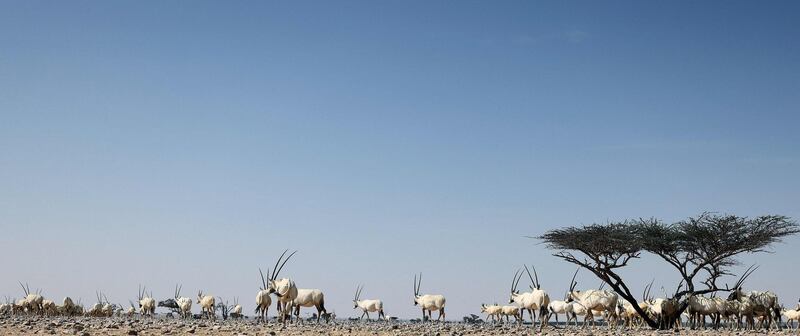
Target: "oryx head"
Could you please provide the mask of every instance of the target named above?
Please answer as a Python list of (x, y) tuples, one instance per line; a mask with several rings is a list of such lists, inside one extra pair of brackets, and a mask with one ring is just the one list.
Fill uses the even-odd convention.
[(487, 305), (482, 303), (480, 307), (480, 309), (481, 313), (485, 313), (487, 309)]
[(728, 297), (728, 300), (735, 300), (740, 301), (745, 295), (744, 291), (742, 290), (742, 286), (745, 280), (754, 272), (758, 269), (759, 266), (751, 265), (742, 275), (736, 283), (732, 289), (730, 289), (731, 293)]
[(414, 282), (414, 302), (413, 302), (415, 306), (419, 304), (419, 300), (421, 296), (420, 297), (419, 292), (421, 285), (422, 273), (419, 274), (419, 279), (418, 279), (416, 274), (415, 273)]
[(363, 290), (363, 285), (359, 285), (361, 286), (357, 286), (353, 301), (354, 306), (353, 309), (359, 308), (358, 307), (358, 303), (360, 299), (360, 295), (362, 290)]
[[(295, 251), (290, 254), (284, 260), (284, 257), (288, 251), (288, 249), (281, 254), (274, 267), (272, 274), (269, 278), (269, 280), (266, 284), (266, 288), (269, 294), (274, 294), (279, 297), (280, 297), (286, 293), (286, 289), (281, 290), (280, 282), (277, 277), (282, 269), (288, 261), (297, 251)], [(284, 278), (279, 280), (285, 280)], [(269, 277), (269, 271), (268, 274)]]
[(202, 290), (199, 290), (197, 296), (197, 304), (200, 304), (202, 299), (204, 298)]
[(514, 278), (513, 276), (511, 286), (510, 293), (509, 304), (514, 303), (515, 299), (519, 296), (519, 292), (517, 289), (517, 287), (522, 275), (520, 270), (518, 269), (515, 273)]

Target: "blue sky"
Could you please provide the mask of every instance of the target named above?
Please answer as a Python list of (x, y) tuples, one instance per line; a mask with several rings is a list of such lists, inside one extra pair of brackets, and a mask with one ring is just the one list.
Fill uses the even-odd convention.
[[(187, 295), (199, 289), (226, 297), (238, 296), (249, 307), (259, 284), (258, 267), (267, 268), (286, 247), (300, 251), (284, 271), (301, 286), (324, 289), (329, 307), (342, 317), (353, 314), (349, 300), (358, 283), (365, 283), (364, 296), (384, 298), (389, 316), (418, 317), (411, 303), (413, 273), (424, 272), (423, 291), (446, 294), (450, 319), (477, 312), (481, 302), (506, 302), (510, 277), (524, 262), (537, 264), (544, 287), (560, 298), (574, 269), (525, 236), (562, 226), (653, 216), (672, 222), (707, 210), (751, 216), (773, 213), (799, 218), (800, 43), (797, 2), (433, 2), (81, 2), (3, 1), (0, 7), (0, 220), (3, 247), (0, 295), (20, 296), (17, 279), (44, 289), (45, 295), (81, 297), (90, 303), (99, 288), (120, 304), (134, 297), (139, 282), (153, 287), (157, 296), (170, 296), (175, 282), (182, 282)], [(743, 262), (763, 265), (750, 281), (753, 287), (772, 288), (789, 304), (799, 295), (792, 282), (800, 273), (791, 267), (798, 238), (792, 238), (770, 255), (744, 256)], [(646, 257), (625, 272), (638, 289), (654, 276), (672, 276), (665, 263)], [(583, 284), (598, 282), (586, 275)]]

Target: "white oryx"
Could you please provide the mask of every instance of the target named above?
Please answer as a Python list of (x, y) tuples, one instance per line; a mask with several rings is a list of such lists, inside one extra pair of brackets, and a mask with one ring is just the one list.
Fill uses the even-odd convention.
[(593, 318), (594, 312), (602, 312), (608, 315), (608, 326), (612, 328), (616, 325), (616, 312), (618, 297), (615, 292), (599, 289), (597, 290), (593, 289), (582, 291), (574, 289), (577, 285), (575, 278), (579, 269), (577, 269), (573, 277), (568, 294), (569, 299), (579, 302), (583, 306), (591, 313), (593, 323)]
[(243, 308), (238, 302), (238, 297), (234, 297), (234, 304), (231, 310), (230, 315), (232, 319), (243, 318), (243, 316), (242, 312)]
[(149, 296), (146, 296), (146, 287), (143, 288), (140, 284), (139, 286), (138, 293), (138, 302), (140, 313), (143, 317), (145, 316), (149, 316), (151, 317), (155, 315), (156, 301), (152, 296), (151, 292)]
[(268, 293), (276, 295), (278, 304), (279, 317), (279, 321), (286, 322), (286, 317), (290, 318), (291, 310), (291, 303), (297, 298), (298, 290), (294, 281), (290, 278), (282, 278), (278, 279), (277, 277), (286, 263), (297, 251), (292, 252), (286, 259), (282, 259), (289, 250), (285, 250), (279, 258), (274, 267), (273, 272), (267, 284)]
[(201, 308), (201, 314), (205, 314), (209, 319), (216, 319), (215, 306), (216, 301), (213, 295), (204, 295), (202, 291), (198, 291), (197, 298), (197, 303)]
[(559, 322), (558, 314), (564, 314), (567, 319), (567, 327), (570, 319), (570, 315), (572, 314), (572, 304), (568, 302), (560, 300), (553, 300), (547, 305), (548, 312), (545, 318), (542, 323), (549, 323), (550, 316), (555, 316), (556, 324), (560, 323)]
[(26, 298), (22, 298), (15, 301), (12, 306), (12, 312), (14, 315), (18, 314), (27, 313), (28, 301)]
[(719, 311), (719, 306), (714, 299), (698, 295), (693, 295), (688, 298), (688, 307), (686, 309), (690, 316), (689, 322), (693, 330), (699, 327), (705, 328), (705, 318), (708, 316), (716, 316)]
[(12, 313), (12, 308), (13, 308), (12, 304), (8, 302), (8, 299), (6, 300), (7, 302), (6, 303), (0, 304), (0, 316), (11, 315)]
[(483, 313), (487, 314), (487, 321), (490, 316), (493, 322), (500, 321), (501, 319), (502, 310), (502, 306), (496, 304), (492, 305), (481, 304), (481, 313)]
[[(255, 313), (257, 314), (256, 319), (260, 319), (266, 323), (268, 310), (272, 302), (269, 291), (267, 290), (268, 286), (263, 273), (259, 267), (260, 274), (262, 281), (262, 287), (260, 287), (258, 292), (256, 296), (256, 304)], [(267, 277), (269, 277), (269, 270), (267, 270)]]
[[(525, 264), (525, 270), (531, 282), (530, 288), (531, 292), (520, 293), (517, 289), (518, 284), (522, 276), (520, 269), (516, 272), (512, 280), (511, 295), (510, 293), (509, 303), (515, 303), (521, 307), (520, 317), (524, 320), (524, 310), (528, 310), (532, 322), (535, 326), (537, 311), (541, 321), (548, 315), (547, 309), (550, 302), (549, 295), (541, 288), (536, 271), (535, 266), (533, 268), (534, 273), (533, 277)], [(540, 321), (540, 329), (543, 328), (545, 322)]]
[(54, 301), (50, 300), (44, 299), (42, 303), (42, 311), (44, 315), (49, 316), (53, 316), (58, 315), (58, 308)]
[(103, 295), (105, 302), (102, 307), (102, 312), (103, 316), (107, 317), (111, 317), (113, 316), (116, 309), (116, 305), (110, 303), (105, 295)]
[(419, 283), (416, 274), (414, 280), (414, 306), (420, 306), (422, 310), (423, 316), (422, 320), (425, 321), (426, 317), (426, 310), (427, 312), (427, 319), (432, 320), (432, 311), (436, 310), (440, 313), (436, 321), (445, 319), (445, 308), (446, 300), (443, 295), (432, 295), (428, 294), (424, 295), (420, 295), (419, 292), (421, 285), (422, 272), (419, 275)]
[(358, 287), (357, 288), (353, 301), (354, 306), (353, 309), (360, 308), (363, 312), (359, 320), (361, 319), (366, 315), (368, 322), (369, 320), (369, 312), (378, 312), (378, 320), (386, 319), (383, 308), (383, 303), (380, 299), (375, 299), (361, 300), (360, 295), (363, 289), (363, 285)]
[[(654, 280), (646, 287), (643, 299), (647, 309), (643, 309), (652, 320), (659, 324), (660, 328), (668, 328), (672, 327), (677, 328), (681, 326), (680, 316), (678, 315), (679, 303), (675, 298), (678, 294), (683, 286), (683, 280), (680, 282), (678, 287), (672, 297), (668, 298), (661, 298), (648, 297)], [(662, 286), (662, 291), (665, 297), (669, 296), (668, 295)], [(716, 302), (719, 308), (720, 303)], [(724, 306), (724, 299), (722, 303)]]
[(741, 303), (736, 300), (724, 300), (724, 302), (720, 305), (718, 302), (718, 309), (720, 312), (720, 317), (723, 322), (727, 323), (730, 329), (740, 328), (741, 307)]
[(70, 297), (65, 297), (62, 301), (62, 305), (60, 309), (62, 314), (67, 316), (71, 316), (75, 314), (75, 306), (76, 306), (73, 301)]
[[(629, 329), (639, 328), (642, 324), (643, 320), (631, 303), (626, 300), (622, 300), (622, 307), (618, 313), (618, 317), (622, 319), (624, 326)], [(644, 312), (649, 315), (650, 313), (650, 304), (644, 301), (638, 303), (638, 307)]]
[(800, 309), (793, 309), (789, 310), (783, 309), (781, 313), (782, 313), (782, 315), (787, 317), (786, 324), (789, 329), (793, 329), (793, 326), (792, 328), (793, 323), (797, 323), (797, 325), (794, 329), (800, 329)]
[(297, 321), (301, 321), (300, 316), (300, 307), (315, 307), (317, 310), (316, 319), (318, 323), (321, 317), (325, 316), (327, 322), (328, 318), (327, 312), (324, 306), (324, 295), (322, 291), (318, 289), (297, 289), (297, 297), (292, 301), (291, 306)]
[(520, 307), (507, 305), (508, 306), (502, 306), (501, 308), (501, 312), (502, 314), (505, 318), (506, 322), (509, 322), (509, 317), (514, 317), (516, 323), (522, 324), (521, 323), (523, 322), (520, 315), (521, 311)]
[(749, 276), (759, 268), (751, 266), (745, 272), (733, 288), (733, 289), (727, 300), (736, 300), (740, 302), (750, 301), (747, 303), (752, 305), (753, 314), (757, 316), (762, 316), (766, 325), (766, 329), (769, 330), (771, 325), (774, 324), (779, 331), (780, 329), (781, 309), (779, 304), (777, 295), (769, 291), (757, 291), (743, 292), (742, 285)]
[(103, 315), (103, 307), (102, 292), (96, 290), (96, 294), (97, 302), (94, 304), (92, 306), (86, 313), (87, 316), (96, 317), (104, 316)]
[(43, 308), (42, 304), (44, 299), (42, 295), (40, 290), (38, 290), (34, 293), (31, 292), (28, 284), (23, 285), (20, 281), (19, 283), (22, 287), (25, 294), (24, 300), (20, 302), (23, 304), (23, 309), (30, 313), (37, 313), (42, 312)]
[(188, 297), (181, 297), (180, 294), (182, 289), (182, 285), (176, 284), (176, 288), (174, 294), (174, 300), (178, 307), (178, 311), (182, 318), (189, 318), (193, 316), (191, 311), (193, 300)]
[(578, 323), (577, 316), (583, 316), (584, 319), (582, 327), (584, 328), (590, 323), (594, 326), (594, 316), (592, 310), (588, 309), (579, 302), (575, 301), (571, 299), (568, 299), (568, 303), (571, 308), (567, 308), (572, 311), (572, 316), (568, 317), (567, 324), (568, 325), (570, 320), (574, 320), (574, 324), (577, 329)]
[(131, 318), (135, 316), (136, 312), (136, 306), (133, 302), (129, 300), (130, 307), (126, 310), (125, 315), (129, 318)]

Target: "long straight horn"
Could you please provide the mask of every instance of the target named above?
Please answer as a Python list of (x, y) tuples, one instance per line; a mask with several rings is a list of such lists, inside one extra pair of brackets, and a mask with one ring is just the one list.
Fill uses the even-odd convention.
[(273, 274), (273, 277), (277, 277), (277, 276), (285, 265), (293, 255), (297, 253), (297, 249), (288, 256), (289, 257), (286, 257), (281, 265), (275, 274)]
[(531, 282), (531, 289), (536, 288), (537, 288), (536, 283), (536, 282), (532, 276), (527, 266), (528, 265), (524, 265), (525, 270)]
[(742, 279), (742, 284), (740, 284), (740, 287), (749, 276), (750, 276), (761, 266), (758, 266), (752, 265), (749, 270), (746, 274)]
[(421, 287), (422, 273), (423, 272), (420, 272), (419, 279), (416, 292), (419, 293)]
[[(264, 275), (261, 269), (259, 267), (259, 271), (262, 281), (262, 286), (264, 286), (260, 289), (265, 290), (267, 289), (267, 287)], [(267, 272), (269, 272), (268, 270)]]
[(516, 289), (517, 278), (519, 274), (520, 270), (518, 269), (515, 273), (512, 279), (511, 288), (511, 292), (514, 292)]
[(655, 279), (654, 279), (645, 287), (645, 291), (643, 299), (645, 301), (651, 300), (650, 293)]
[(278, 267), (281, 261), (285, 255), (288, 251), (288, 249), (286, 249), (277, 260), (272, 272), (273, 276), (269, 279), (274, 280), (275, 280), (274, 277), (275, 277), (277, 273)]
[(27, 289), (25, 287), (21, 282), (21, 280), (19, 283), (22, 288), (25, 295), (25, 296), (29, 295), (29, 293)]
[(735, 290), (740, 289), (744, 282), (758, 267), (754, 265), (750, 265), (745, 271), (736, 283), (734, 287), (732, 288)]
[(416, 296), (418, 294), (417, 291), (417, 276), (415, 273), (414, 277), (414, 281), (413, 285), (414, 295)]
[(534, 273), (534, 277), (536, 281), (536, 285), (537, 289), (541, 289), (541, 285), (538, 279), (538, 275), (534, 265), (532, 265), (532, 268)]
[(576, 268), (576, 271), (573, 276), (570, 283), (570, 292), (574, 291), (575, 288), (577, 284), (575, 281), (575, 279), (580, 269), (580, 267), (579, 266), (577, 270)]

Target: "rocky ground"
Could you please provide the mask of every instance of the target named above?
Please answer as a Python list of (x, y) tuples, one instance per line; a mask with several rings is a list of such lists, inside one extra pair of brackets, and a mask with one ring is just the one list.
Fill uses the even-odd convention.
[[(265, 325), (249, 320), (224, 321), (160, 319), (87, 318), (81, 317), (0, 317), (0, 335), (202, 335), (442, 335), (523, 335), (540, 334), (532, 329), (530, 325), (519, 326), (511, 324), (505, 325), (494, 325), (485, 323), (473, 324), (450, 322), (445, 323), (373, 322), (336, 321), (329, 324), (309, 322), (284, 326), (273, 321)], [(546, 328), (543, 335), (665, 335), (671, 334), (692, 335), (713, 335), (717, 334), (736, 335), (749, 334), (742, 332), (691, 331), (686, 330), (678, 332), (643, 330), (637, 331), (612, 331), (602, 328), (591, 330), (580, 330), (556, 328)], [(789, 331), (785, 329), (781, 332), (774, 331), (769, 334), (797, 335), (798, 331)]]

